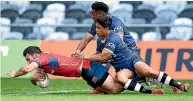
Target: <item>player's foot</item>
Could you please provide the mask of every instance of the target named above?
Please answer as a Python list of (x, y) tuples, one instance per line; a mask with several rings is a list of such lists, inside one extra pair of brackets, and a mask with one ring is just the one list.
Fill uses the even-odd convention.
[(185, 84), (181, 84), (180, 89), (181, 90), (185, 92), (188, 92), (190, 85), (187, 83), (183, 83)]
[(151, 78), (147, 77), (145, 78), (146, 80), (145, 84), (148, 86), (150, 86), (152, 84), (159, 86), (161, 89), (162, 87), (162, 82), (161, 84), (158, 80)]
[(152, 78), (146, 77), (145, 78), (145, 84), (148, 86), (152, 85), (151, 84)]
[(91, 94), (101, 94), (101, 92), (97, 91), (99, 90), (94, 89), (90, 92), (88, 93)]
[(152, 89), (152, 94), (164, 94), (165, 93), (163, 89), (154, 89), (153, 91)]
[(180, 93), (180, 89), (176, 88), (177, 87), (172, 87), (173, 92), (176, 93)]

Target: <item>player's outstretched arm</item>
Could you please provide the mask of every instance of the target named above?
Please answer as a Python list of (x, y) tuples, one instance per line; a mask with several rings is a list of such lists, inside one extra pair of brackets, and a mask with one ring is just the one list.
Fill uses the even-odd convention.
[(96, 54), (88, 57), (84, 56), (86, 57), (83, 56), (83, 59), (86, 60), (95, 61), (104, 63), (108, 61), (112, 56), (112, 53), (108, 50), (106, 48), (101, 52), (103, 53)]
[(13, 78), (25, 75), (26, 74), (29, 72), (33, 71), (34, 69), (38, 68), (38, 64), (35, 62), (33, 62), (28, 65), (29, 66), (21, 67), (18, 71), (14, 71), (10, 70), (7, 74), (9, 76), (12, 78)]
[(75, 57), (79, 57), (81, 53), (85, 48), (89, 42), (93, 39), (93, 36), (88, 33), (84, 36), (84, 37), (80, 42), (77, 48), (75, 53), (74, 54)]

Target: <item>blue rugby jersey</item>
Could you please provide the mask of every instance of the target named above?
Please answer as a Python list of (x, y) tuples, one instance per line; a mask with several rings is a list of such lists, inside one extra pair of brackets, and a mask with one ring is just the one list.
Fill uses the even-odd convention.
[(112, 64), (116, 70), (124, 67), (125, 69), (125, 67), (130, 68), (132, 66), (133, 68), (133, 56), (137, 55), (135, 54), (134, 54), (132, 50), (128, 48), (124, 41), (122, 41), (122, 40), (118, 34), (117, 34), (113, 31), (107, 36), (106, 40), (103, 40), (100, 38), (97, 39), (97, 52), (101, 52), (100, 53), (104, 50), (102, 49), (106, 49), (110, 52), (113, 53), (112, 58), (113, 59), (110, 59), (111, 66)]
[[(119, 33), (120, 32), (124, 33), (123, 41), (128, 45), (132, 44), (134, 41), (135, 43), (135, 41), (128, 31), (127, 30), (123, 22), (118, 18), (114, 16), (111, 16), (112, 22), (111, 28), (109, 28), (115, 32), (115, 33)], [(88, 32), (90, 35), (95, 36), (96, 34), (96, 25), (97, 24), (93, 23), (90, 28)]]

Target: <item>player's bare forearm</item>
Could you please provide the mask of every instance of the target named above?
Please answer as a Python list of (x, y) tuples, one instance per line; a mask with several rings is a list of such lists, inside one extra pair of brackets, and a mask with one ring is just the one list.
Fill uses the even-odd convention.
[(111, 58), (112, 58), (112, 53), (105, 49), (105, 50), (102, 51), (102, 53), (97, 52), (99, 53), (88, 57), (83, 57), (83, 59), (90, 60), (91, 61), (95, 61), (105, 63)]
[(24, 67), (20, 68), (15, 74), (14, 77), (17, 77), (25, 75), (29, 72), (25, 71), (26, 70), (22, 68), (25, 68)]
[(93, 36), (92, 36), (87, 33), (85, 36), (80, 42), (76, 50), (79, 50), (81, 52), (84, 50), (88, 43), (92, 40)]
[(34, 69), (38, 68), (38, 64), (35, 62), (30, 63), (28, 66), (22, 67), (17, 71), (18, 72), (12, 71), (8, 72), (7, 75), (13, 78), (16, 77), (22, 76), (28, 73), (29, 72), (33, 71)]
[(17, 71), (16, 72), (11, 70), (12, 71), (10, 71), (6, 74), (11, 77), (12, 78), (13, 78), (17, 77), (22, 76), (28, 73), (28, 72), (24, 70), (24, 67), (21, 68)]
[(84, 50), (87, 44), (85, 40), (81, 40), (79, 44), (78, 45), (77, 49), (75, 50), (79, 50), (81, 52)]
[(88, 60), (92, 61), (103, 62), (101, 63), (107, 62), (110, 57), (103, 54), (97, 54), (93, 55), (89, 57), (84, 57), (84, 60)]

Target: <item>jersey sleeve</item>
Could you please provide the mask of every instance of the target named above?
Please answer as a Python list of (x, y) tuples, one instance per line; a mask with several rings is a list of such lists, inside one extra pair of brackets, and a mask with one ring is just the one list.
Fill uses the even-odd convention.
[(123, 33), (123, 24), (121, 20), (117, 18), (118, 19), (113, 20), (112, 29), (115, 33), (121, 33), (119, 32)]
[(96, 26), (94, 22), (90, 27), (88, 33), (90, 34), (88, 35), (95, 36), (96, 34)]
[(44, 58), (40, 58), (34, 61), (35, 62), (39, 65), (37, 66), (40, 67), (48, 65), (49, 63), (48, 59)]
[(102, 52), (101, 49), (102, 49), (100, 41), (100, 38), (98, 38), (97, 41), (97, 45), (96, 52)]
[(106, 41), (106, 43), (104, 49), (106, 49), (113, 54), (114, 54), (114, 52), (116, 48), (119, 44), (121, 40), (119, 37), (109, 37)]

